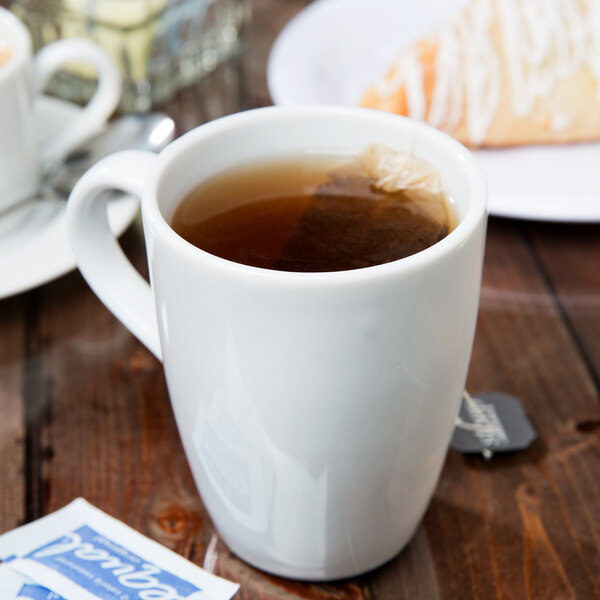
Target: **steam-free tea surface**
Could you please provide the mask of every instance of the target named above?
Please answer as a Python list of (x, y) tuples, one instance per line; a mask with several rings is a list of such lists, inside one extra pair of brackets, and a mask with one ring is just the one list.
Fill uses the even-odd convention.
[(425, 249), (446, 236), (453, 226), (452, 212), (445, 196), (420, 189), (386, 192), (377, 188), (374, 180), (363, 171), (358, 160), (327, 157), (296, 157), (285, 160), (248, 165), (221, 173), (197, 186), (179, 204), (172, 221), (172, 228), (186, 240), (209, 253), (238, 263), (270, 269), (298, 272), (324, 272), (356, 269), (394, 261)]

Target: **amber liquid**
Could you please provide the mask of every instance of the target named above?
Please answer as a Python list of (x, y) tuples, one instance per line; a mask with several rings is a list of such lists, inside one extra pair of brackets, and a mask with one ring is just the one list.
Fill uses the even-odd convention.
[(340, 165), (340, 159), (308, 157), (245, 166), (218, 174), (197, 186), (179, 203), (171, 223), (174, 230), (187, 241), (212, 254), (238, 263), (269, 269), (298, 272), (328, 272), (362, 268), (398, 260), (427, 248), (447, 235), (453, 226), (452, 212), (446, 199), (423, 192), (404, 191), (388, 193), (377, 190), (373, 181), (364, 174), (357, 163)]

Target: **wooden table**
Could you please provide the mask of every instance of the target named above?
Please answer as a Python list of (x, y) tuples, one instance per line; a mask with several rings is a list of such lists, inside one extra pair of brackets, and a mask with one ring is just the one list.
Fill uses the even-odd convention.
[[(468, 386), (472, 393), (499, 389), (520, 397), (540, 437), (527, 451), (495, 456), (491, 461), (450, 450), (435, 495), (419, 529), (407, 548), (387, 565), (363, 577), (327, 585), (298, 583), (266, 575), (242, 563), (217, 538), (190, 476), (171, 411), (161, 364), (111, 316), (76, 272), (37, 289), (0, 302), (0, 533), (48, 513), (80, 496), (193, 561), (241, 584), (240, 600), (353, 599), (368, 600), (490, 598), (566, 599), (600, 597), (600, 233), (597, 225), (549, 224), (490, 218), (480, 311)], [(216, 103), (206, 88), (187, 91), (167, 107), (182, 131), (218, 113), (270, 103), (265, 80), (265, 63), (272, 41), (285, 22), (308, 3), (301, 0), (253, 0), (254, 19), (243, 58), (243, 78), (216, 73), (207, 86), (232, 85), (237, 92), (228, 96), (228, 103)], [(143, 272), (144, 244), (138, 224), (122, 237), (123, 248)]]

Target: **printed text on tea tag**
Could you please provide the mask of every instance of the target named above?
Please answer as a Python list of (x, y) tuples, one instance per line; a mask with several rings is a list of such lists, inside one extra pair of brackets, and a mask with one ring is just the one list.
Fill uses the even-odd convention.
[(492, 392), (472, 397), (465, 390), (463, 400), (451, 442), (453, 448), (464, 453), (482, 453), (485, 458), (491, 458), (494, 453), (522, 450), (530, 446), (537, 436), (534, 429), (518, 399), (505, 393), (497, 392)]

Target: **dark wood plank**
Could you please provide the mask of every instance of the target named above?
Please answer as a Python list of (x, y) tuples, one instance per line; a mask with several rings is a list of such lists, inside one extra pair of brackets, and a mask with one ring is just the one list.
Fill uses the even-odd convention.
[(528, 228), (527, 234), (545, 275), (571, 330), (577, 341), (585, 358), (596, 388), (600, 386), (600, 296), (600, 227), (596, 224), (577, 225), (546, 224)]
[[(497, 220), (491, 223), (488, 235), (486, 262), (484, 270), (479, 333), (485, 336), (507, 378), (508, 391), (522, 398), (544, 438), (553, 438), (572, 431), (576, 422), (596, 419), (600, 409), (598, 393), (577, 341), (563, 319), (559, 304), (521, 230), (513, 223)], [(487, 386), (485, 381), (470, 379), (470, 386), (480, 389)]]
[(253, 20), (247, 36), (247, 50), (245, 54), (245, 61), (244, 72), (246, 79), (246, 93), (249, 105), (254, 107), (272, 104), (266, 81), (266, 71), (267, 59), (273, 43), (283, 27), (299, 12), (309, 4), (309, 0), (252, 0), (252, 6)]
[(25, 395), (24, 386), (26, 363), (26, 319), (27, 309), (23, 295), (0, 302), (0, 327), (2, 343), (0, 343), (0, 533), (13, 528), (25, 521), (25, 455)]
[(340, 582), (320, 583), (300, 582), (279, 578), (259, 571), (246, 564), (230, 552), (223, 544), (219, 543), (216, 550), (217, 556), (217, 563), (216, 573), (231, 580), (241, 582), (241, 589), (238, 595), (240, 600), (298, 600), (302, 599), (319, 600), (370, 600), (371, 596), (363, 581), (357, 580), (349, 580)]

